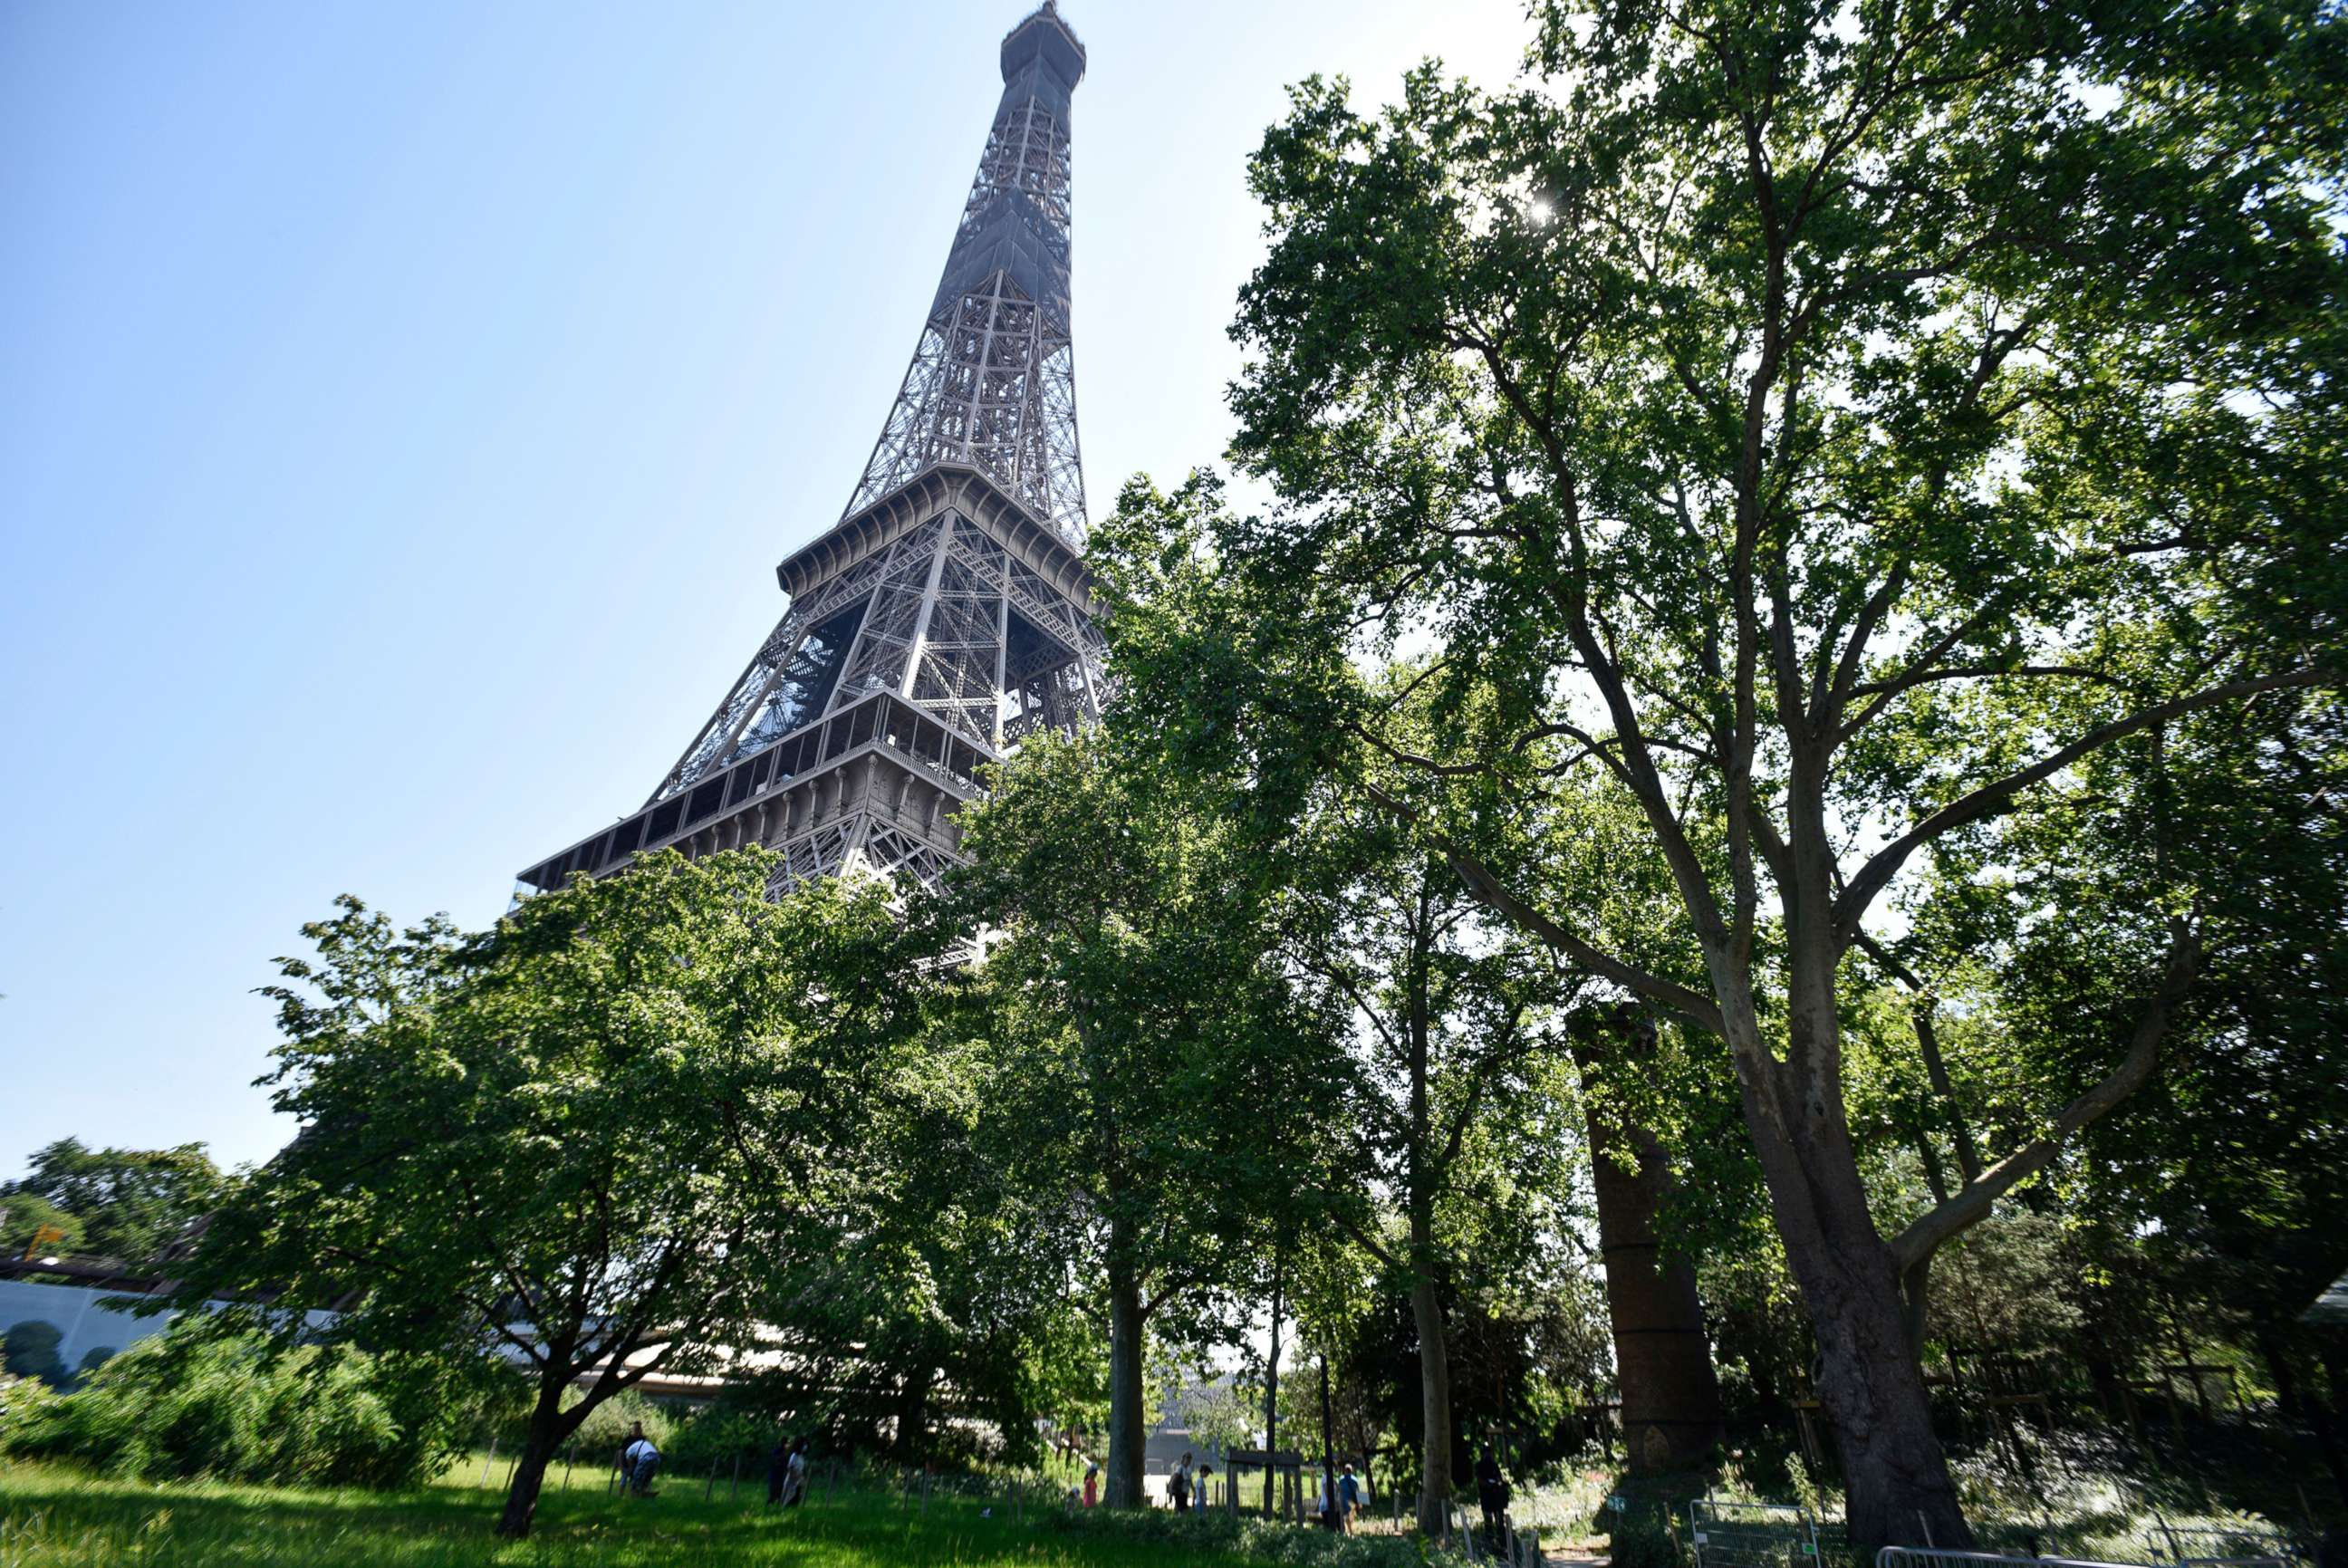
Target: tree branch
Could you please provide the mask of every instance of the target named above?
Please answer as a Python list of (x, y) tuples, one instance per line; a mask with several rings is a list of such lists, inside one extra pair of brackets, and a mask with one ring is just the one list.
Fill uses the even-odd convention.
[(2135, 1027), (2127, 1054), (2111, 1074), (2074, 1100), (2055, 1118), (2045, 1133), (1992, 1167), (1906, 1227), (1890, 1243), (1896, 1263), (1904, 1271), (1930, 1258), (1941, 1245), (1988, 1215), (1997, 1199), (2023, 1180), (2047, 1167), (2069, 1137), (2107, 1113), (2148, 1079), (2157, 1063), (2158, 1048), (2171, 1016), (2197, 977), (2201, 954), (2198, 934), (2188, 922), (2180, 917), (2170, 920), (2170, 946), (2161, 984)]
[[(1437, 836), (1436, 842), (1470, 892), (1488, 907), (1596, 975), (1641, 995), (1713, 1034), (1725, 1033), (1720, 1010), (1711, 999), (1692, 989), (1635, 967), (1595, 947), (1509, 890), (1481, 861)], [(1371, 783), (1362, 786), (1377, 804), (1406, 820), (1424, 827), (1420, 812)]]
[(1844, 943), (1849, 944), (1871, 903), (1918, 848), (1957, 828), (2005, 812), (2017, 794), (2106, 745), (2187, 713), (2279, 689), (2333, 685), (2340, 677), (2322, 669), (2302, 668), (2276, 675), (2228, 683), (2162, 703), (2103, 725), (2030, 766), (1980, 787), (1940, 808), (1871, 857), (1850, 882), (1835, 904), (1835, 926)]

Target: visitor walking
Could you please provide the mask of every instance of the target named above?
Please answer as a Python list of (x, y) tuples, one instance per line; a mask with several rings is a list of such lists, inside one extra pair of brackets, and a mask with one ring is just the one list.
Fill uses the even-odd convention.
[(1188, 1512), (1191, 1491), (1191, 1454), (1186, 1450), (1169, 1479), (1169, 1494), (1173, 1510), (1178, 1512)]
[(1361, 1486), (1352, 1461), (1344, 1462), (1338, 1484), (1339, 1526), (1341, 1532), (1351, 1533), (1353, 1527), (1352, 1522), (1361, 1506)]
[(1203, 1512), (1209, 1511), (1211, 1505), (1211, 1493), (1210, 1487), (1212, 1472), (1211, 1463), (1202, 1460), (1198, 1466), (1193, 1495), (1193, 1501), (1196, 1511)]
[(1082, 1506), (1088, 1510), (1097, 1506), (1098, 1501), (1099, 1467), (1097, 1463), (1089, 1463), (1084, 1478), (1082, 1496)]

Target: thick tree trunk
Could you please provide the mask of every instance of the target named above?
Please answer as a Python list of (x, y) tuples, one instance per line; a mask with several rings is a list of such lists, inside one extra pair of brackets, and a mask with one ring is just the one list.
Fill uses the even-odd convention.
[[(1661, 1143), (1650, 1130), (1610, 1113), (1591, 1095), (1584, 1094), (1598, 1224), (1630, 1467), (1635, 1474), (1655, 1474), (1701, 1464), (1724, 1434), (1722, 1408), (1692, 1261), (1682, 1253), (1664, 1257), (1653, 1225), (1667, 1191), (1668, 1162)], [(1575, 1052), (1586, 1086), (1598, 1068), (1596, 1049), (1581, 1046)], [(1628, 1049), (1653, 1048), (1650, 1037), (1622, 1041)], [(1630, 1170), (1619, 1161), (1625, 1153), (1634, 1157)]]
[(1933, 1253), (1928, 1253), (1907, 1267), (1900, 1274), (1903, 1318), (1908, 1352), (1921, 1370), (1930, 1318), (1930, 1279)]
[(1112, 1264), (1110, 1282), (1110, 1402), (1106, 1503), (1114, 1508), (1144, 1506), (1145, 1442), (1143, 1370), (1145, 1321), (1138, 1284), (1128, 1272)]
[(1412, 1309), (1419, 1340), (1423, 1413), (1422, 1483), (1418, 1506), (1419, 1529), (1430, 1535), (1443, 1531), (1452, 1489), (1452, 1432), (1450, 1383), (1445, 1327), (1436, 1283), (1429, 1269), (1419, 1269), (1412, 1294)]
[(518, 1540), (529, 1536), (546, 1470), (563, 1439), (577, 1424), (576, 1418), (566, 1422), (561, 1404), (565, 1384), (556, 1380), (542, 1381), (539, 1397), (532, 1409), (521, 1451), (516, 1462), (497, 1530), (499, 1536)]
[(1881, 1544), (1934, 1544), (1965, 1550), (1972, 1543), (1932, 1421), (1921, 1365), (1912, 1350), (1899, 1268), (1872, 1221), (1848, 1137), (1838, 1080), (1818, 1077), (1798, 1094), (1776, 1092), (1780, 1084), (1802, 1084), (1797, 1066), (1807, 1055), (1797, 1044), (1794, 1059), (1740, 1075), (1747, 1120), (1767, 1183), (1774, 1217), (1818, 1343), (1817, 1397), (1835, 1430), (1847, 1490), (1847, 1514), (1852, 1545), (1870, 1555)]

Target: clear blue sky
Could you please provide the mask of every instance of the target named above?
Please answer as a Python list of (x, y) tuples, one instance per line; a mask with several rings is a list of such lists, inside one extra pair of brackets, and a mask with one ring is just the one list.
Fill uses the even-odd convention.
[[(264, 1159), (291, 1131), (252, 1086), (274, 1037), (255, 987), (344, 890), (406, 919), (439, 910), (480, 924), (505, 906), (514, 872), (639, 802), (778, 614), (773, 562), (836, 520), (895, 392), (999, 91), (994, 48), (1027, 4), (548, 4), (21, 0), (0, 9), (0, 810), (11, 840), (0, 912), (0, 1175), (53, 1137), (144, 1146), (202, 1140), (228, 1162)], [(1171, 480), (1223, 449), (1231, 304), (1262, 243), (1241, 164), (1294, 78), (1340, 71), (1378, 101), (1425, 56), (1487, 82), (1510, 72), (1529, 35), (1519, 0), (1066, 0), (1092, 66), (1076, 100), (1076, 314), (1080, 419), (1095, 515), (1137, 469)]]

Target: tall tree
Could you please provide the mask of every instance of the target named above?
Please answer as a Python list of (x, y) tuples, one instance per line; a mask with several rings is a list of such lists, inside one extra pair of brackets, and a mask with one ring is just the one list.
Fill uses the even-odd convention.
[(1153, 768), (1103, 727), (1073, 738), (1035, 736), (962, 820), (970, 864), (953, 879), (957, 909), (995, 933), (975, 980), (989, 999), (987, 1054), (977, 1078), (1001, 1167), (1067, 1240), (1078, 1281), (1098, 1290), (1111, 1349), (1107, 1501), (1121, 1507), (1142, 1502), (1147, 1336), (1206, 1305), (1206, 1295), (1246, 1272), (1252, 1237), (1303, 1190), (1315, 1119), (1308, 1095), (1322, 1074), (1323, 1031), (1270, 955), (1264, 917), (1278, 880), (1218, 816), (1213, 781)]
[[(1529, 1128), (1555, 1134), (1564, 1045), (1551, 1017), (1587, 980), (1481, 903), (1459, 872), (1463, 842), (1485, 859), (1540, 863), (1553, 880), (1608, 888), (1592, 919), (1622, 950), (1702, 982), (1692, 955), (1658, 935), (1654, 907), (1669, 881), (1601, 799), (1570, 797), (1530, 817), (1509, 813), (1506, 795), (1464, 787), (1446, 799), (1447, 829), (1392, 809), (1426, 741), (1462, 723), (1493, 725), (1499, 717), (1487, 692), (1441, 684), (1441, 664), (1396, 663), (1372, 678), (1297, 621), (1217, 552), (1236, 531), (1213, 478), (1199, 475), (1171, 498), (1138, 480), (1094, 538), (1096, 565), (1114, 607), (1107, 627), (1120, 681), (1119, 723), (1157, 747), (1164, 766), (1231, 769), (1243, 780), (1229, 809), (1243, 832), (1285, 847), (1292, 888), (1282, 925), (1285, 952), (1353, 1019), (1360, 1039), (1346, 1115), (1370, 1168), (1337, 1177), (1335, 1214), (1349, 1215), (1368, 1190), (1397, 1193), (1423, 1233), (1383, 1262), (1399, 1278), (1412, 1274), (1405, 1252), (1427, 1261), (1415, 1303), (1424, 1397), (1411, 1429), (1425, 1435), (1424, 1510), (1437, 1520), (1453, 1456), (1443, 1301), (1470, 1251), (1514, 1255), (1522, 1238), (1457, 1222), (1462, 1194), (1503, 1171), (1519, 1191), (1531, 1167), (1590, 1147), (1569, 1132), (1567, 1148), (1540, 1147)], [(1687, 1463), (1717, 1437), (1719, 1408), (1684, 1235), (1663, 1267), (1671, 1286), (1648, 1289), (1632, 1256), (1654, 1239), (1667, 1158), (1653, 1128), (1694, 1123), (1685, 1097), (1664, 1092), (1651, 1051), (1618, 1067), (1582, 1050), (1581, 1079), (1597, 1140), (1641, 1149), (1643, 1176), (1618, 1175), (1612, 1151), (1598, 1175), (1601, 1228), (1618, 1231), (1620, 1375), (1625, 1404), (1672, 1433), (1656, 1464)], [(1497, 1166), (1460, 1157), (1487, 1147), (1478, 1119), (1524, 1124)], [(1515, 1217), (1556, 1239), (1554, 1216), (1526, 1212)], [(1383, 716), (1375, 737), (1358, 720), (1361, 711)], [(1652, 1038), (1651, 1016), (1625, 1026)]]
[[(1421, 70), (1383, 117), (1356, 115), (1339, 85), (1307, 83), (1251, 166), (1272, 247), (1241, 299), (1238, 459), (1272, 481), (1284, 505), (1229, 538), (1224, 558), (1264, 577), (1267, 613), (1342, 645), (1408, 634), (1432, 641), (1449, 683), (1492, 690), (1511, 732), (1496, 745), (1481, 718), (1391, 754), (1416, 774), (1392, 805), (1448, 833), (1462, 788), (1540, 801), (1567, 788), (1611, 792), (1668, 868), (1677, 934), (1704, 977), (1693, 986), (1610, 948), (1585, 917), (1591, 889), (1556, 886), (1461, 841), (1454, 863), (1491, 905), (1586, 970), (1725, 1039), (1773, 1215), (1818, 1343), (1818, 1391), (1840, 1441), (1856, 1540), (1969, 1540), (1904, 1327), (1904, 1264), (2036, 1165), (1987, 1150), (1981, 1179), (1888, 1236), (1870, 1210), (1845, 1111), (1840, 1017), (1856, 943), (1930, 845), (2041, 805), (2042, 790), (2108, 748), (2185, 717), (2336, 682), (2342, 428), (2342, 27), (2318, 5), (2284, 0), (2218, 15), (2124, 0), (2051, 14), (2034, 5), (1827, 6), (1694, 0), (1667, 7), (1544, 7), (1537, 53), (1547, 81), (1489, 98)], [(2134, 1021), (2105, 1051), (2125, 1062), (2139, 1027), (2157, 1033), (2200, 956), (2188, 900), (2134, 983)], [(2118, 1101), (2090, 1090), (2031, 1135), (2057, 1142)], [(1342, 705), (1317, 722), (1384, 740), (1382, 712)], [(2264, 610), (2287, 599), (2303, 612), (2290, 635)]]
[[(1553, 1151), (1537, 1130), (1555, 1125), (1535, 1104), (1555, 1094), (1553, 1016), (1564, 990), (1547, 954), (1504, 928), (1496, 932), (1450, 864), (1382, 822), (1352, 832), (1336, 851), (1348, 862), (1320, 894), (1316, 916), (1289, 923), (1290, 950), (1302, 969), (1323, 981), (1357, 1025), (1356, 1052), (1334, 1112), (1354, 1136), (1354, 1159), (1335, 1172), (1331, 1211), (1362, 1246), (1407, 1284), (1419, 1369), (1421, 1452), (1418, 1522), (1430, 1534), (1444, 1530), (1455, 1488), (1452, 1359), (1444, 1299), (1480, 1253), (1495, 1258), (1508, 1249), (1494, 1222), (1506, 1212), (1487, 1189), (1523, 1156), (1544, 1161)], [(1392, 1194), (1392, 1226), (1372, 1194)]]
[(894, 976), (909, 956), (882, 887), (826, 881), (767, 902), (771, 856), (743, 850), (692, 861), (664, 852), (604, 882), (586, 879), (521, 902), (492, 932), (467, 937), (437, 919), (404, 932), (347, 897), (335, 918), (306, 927), (316, 956), (282, 962), (275, 1100), (304, 1130), (219, 1212), (185, 1271), (179, 1303), (243, 1295), (255, 1325), (283, 1336), (304, 1333), (304, 1310), (338, 1313), (322, 1332), (335, 1342), (499, 1359), (530, 1381), (530, 1413), (498, 1531), (527, 1535), (547, 1463), (598, 1405), (657, 1371), (710, 1371), (755, 1337), (767, 1294), (783, 1281), (831, 1268), (835, 1238), (860, 1212), (859, 1126), (917, 1039)]

